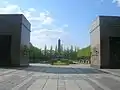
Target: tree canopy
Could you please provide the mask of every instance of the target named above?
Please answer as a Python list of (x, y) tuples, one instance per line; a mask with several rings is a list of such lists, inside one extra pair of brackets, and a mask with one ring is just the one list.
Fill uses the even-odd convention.
[(90, 46), (86, 46), (88, 47), (83, 48), (79, 50), (78, 51), (77, 57), (78, 55), (78, 57), (82, 57), (82, 56), (86, 57), (90, 56)]
[[(30, 62), (36, 62), (45, 61), (49, 61), (54, 59), (59, 55), (58, 50), (57, 44), (54, 51), (53, 46), (51, 46), (49, 50), (47, 47), (47, 45), (45, 45), (44, 50), (38, 48), (32, 45), (31, 45), (29, 49), (29, 54)], [(90, 55), (90, 46), (80, 49), (71, 45), (71, 47), (63, 48), (63, 46), (61, 46), (61, 50), (60, 55), (63, 57), (61, 58), (72, 60), (77, 60), (79, 58), (84, 56), (85, 57), (89, 57)]]

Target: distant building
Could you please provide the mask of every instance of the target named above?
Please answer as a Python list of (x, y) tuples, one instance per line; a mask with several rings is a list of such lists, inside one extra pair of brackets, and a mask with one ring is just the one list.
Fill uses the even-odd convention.
[(61, 51), (61, 41), (62, 40), (58, 39), (58, 53), (62, 52)]

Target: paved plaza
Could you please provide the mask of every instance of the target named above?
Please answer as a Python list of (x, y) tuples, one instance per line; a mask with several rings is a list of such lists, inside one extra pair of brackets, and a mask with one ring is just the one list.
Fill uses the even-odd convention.
[(31, 64), (31, 66), (27, 68), (13, 68), (9, 69), (5, 68), (0, 68), (0, 90), (120, 90), (120, 77), (119, 77), (109, 74), (106, 73), (96, 69), (90, 68), (89, 65), (78, 65), (60, 66), (52, 66), (48, 64)]

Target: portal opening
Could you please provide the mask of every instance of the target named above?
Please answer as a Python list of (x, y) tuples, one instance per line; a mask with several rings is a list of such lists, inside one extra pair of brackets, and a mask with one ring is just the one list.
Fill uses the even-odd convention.
[(109, 38), (110, 44), (110, 67), (113, 68), (120, 68), (120, 37), (111, 37)]
[(0, 35), (0, 66), (10, 66), (11, 64), (11, 35)]

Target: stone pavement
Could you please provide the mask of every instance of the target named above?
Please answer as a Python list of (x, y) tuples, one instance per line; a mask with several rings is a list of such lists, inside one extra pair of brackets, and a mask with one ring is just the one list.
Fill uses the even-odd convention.
[(87, 65), (78, 65), (60, 66), (52, 66), (48, 64), (31, 64), (31, 66), (27, 68), (12, 68), (10, 69), (0, 68), (0, 90), (120, 90), (120, 77), (119, 77), (109, 74), (102, 72), (102, 71), (91, 68)]
[(120, 69), (98, 69), (100, 70), (113, 75), (118, 76), (120, 77)]

